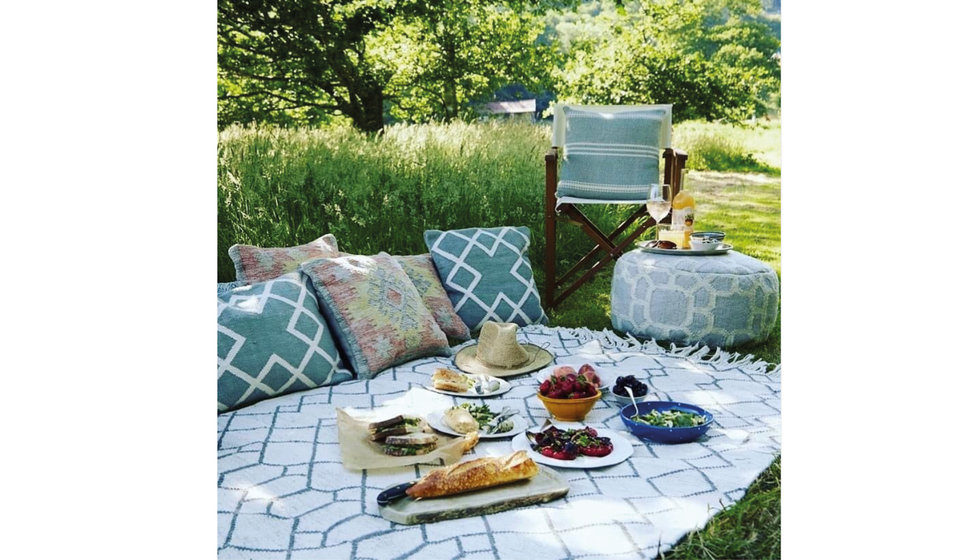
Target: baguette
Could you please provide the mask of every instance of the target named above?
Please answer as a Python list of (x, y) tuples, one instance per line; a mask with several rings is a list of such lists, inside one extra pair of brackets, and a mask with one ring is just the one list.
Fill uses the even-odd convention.
[(433, 385), (436, 389), (462, 393), (468, 391), (471, 385), (470, 379), (464, 374), (444, 368), (440, 368), (435, 370), (432, 376)]
[(501, 457), (485, 457), (432, 470), (405, 491), (407, 495), (418, 499), (452, 495), (496, 486), (531, 478), (539, 472), (538, 465), (523, 451), (517, 451), (509, 455)]

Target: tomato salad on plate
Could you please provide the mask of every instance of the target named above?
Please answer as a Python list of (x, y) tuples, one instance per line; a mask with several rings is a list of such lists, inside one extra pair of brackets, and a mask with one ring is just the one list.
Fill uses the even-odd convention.
[(533, 450), (547, 457), (560, 460), (574, 460), (580, 455), (595, 457), (604, 457), (613, 452), (613, 445), (609, 437), (599, 437), (595, 429), (587, 426), (583, 428), (564, 430), (552, 426), (534, 435), (535, 442), (530, 446)]

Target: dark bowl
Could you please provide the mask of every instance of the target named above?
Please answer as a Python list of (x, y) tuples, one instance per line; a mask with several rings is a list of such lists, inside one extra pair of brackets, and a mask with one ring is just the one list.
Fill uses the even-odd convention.
[(637, 413), (632, 403), (625, 406), (620, 410), (620, 418), (633, 434), (640, 438), (660, 443), (670, 444), (691, 442), (705, 434), (714, 421), (713, 414), (695, 405), (670, 401), (649, 401), (636, 404), (641, 415), (646, 414), (653, 410), (660, 412), (672, 409), (706, 416), (706, 422), (700, 426), (671, 428), (654, 426), (635, 422), (629, 419)]
[(705, 232), (693, 232), (691, 235), (692, 238), (699, 238), (712, 239), (716, 240), (720, 242), (724, 240), (727, 235), (723, 232), (719, 231), (709, 231)]

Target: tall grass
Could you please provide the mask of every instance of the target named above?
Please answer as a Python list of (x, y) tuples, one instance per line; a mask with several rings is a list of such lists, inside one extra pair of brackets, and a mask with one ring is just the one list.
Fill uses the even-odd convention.
[[(479, 125), (464, 124), (396, 125), (379, 137), (369, 137), (345, 128), (327, 130), (230, 127), (219, 134), (218, 159), (218, 281), (233, 280), (234, 270), (226, 249), (235, 243), (269, 246), (289, 246), (308, 242), (328, 231), (337, 236), (341, 250), (364, 254), (386, 251), (395, 254), (425, 253), (424, 230), (525, 225), (532, 229), (532, 263), (543, 262), (543, 222), (544, 154), (550, 143), (549, 130), (544, 126), (518, 122), (493, 122)], [(582, 250), (589, 240), (565, 240)], [(617, 215), (600, 218), (602, 224), (612, 224)]]

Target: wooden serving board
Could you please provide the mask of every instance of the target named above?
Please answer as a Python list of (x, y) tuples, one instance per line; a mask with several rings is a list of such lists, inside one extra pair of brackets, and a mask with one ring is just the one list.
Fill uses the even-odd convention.
[(539, 473), (531, 479), (478, 491), (450, 496), (417, 500), (410, 497), (401, 498), (385, 506), (379, 507), (382, 517), (390, 521), (401, 524), (418, 524), (494, 513), (524, 506), (551, 501), (565, 496), (569, 490), (569, 484), (552, 468), (539, 464)]

